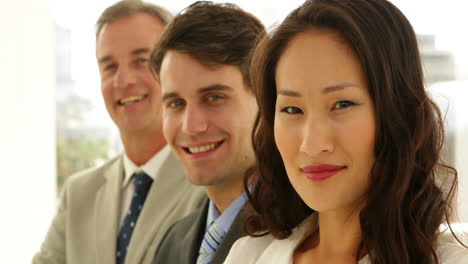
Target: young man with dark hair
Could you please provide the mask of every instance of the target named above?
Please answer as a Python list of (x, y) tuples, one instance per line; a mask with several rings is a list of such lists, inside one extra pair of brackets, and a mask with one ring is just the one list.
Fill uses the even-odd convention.
[(266, 32), (259, 20), (252, 15), (231, 4), (214, 4), (210, 2), (197, 2), (180, 13), (168, 26), (154, 48), (151, 57), (151, 66), (155, 74), (159, 79), (162, 91), (163, 125), (164, 136), (175, 154), (183, 164), (186, 175), (192, 184), (204, 186), (209, 198), (204, 207), (178, 222), (166, 233), (155, 255), (154, 263), (159, 264), (166, 263), (177, 264), (222, 263), (235, 240), (244, 235), (242, 228), (242, 213), (247, 197), (243, 194), (242, 179), (247, 170), (255, 165), (255, 159), (250, 139), (252, 127), (258, 110), (255, 98), (251, 90), (249, 73), (250, 55), (258, 38)]
[(125, 152), (101, 166), (81, 172), (69, 179), (64, 188), (59, 209), (40, 251), (33, 259), (33, 263), (88, 263), (151, 263), (155, 251), (162, 237), (170, 226), (176, 221), (202, 205), (205, 198), (203, 188), (196, 188), (186, 180), (179, 162), (175, 158), (167, 145), (162, 133), (161, 106), (161, 88), (152, 74), (148, 63), (151, 49), (166, 25), (172, 18), (171, 14), (161, 7), (139, 1), (121, 1), (105, 10), (97, 22), (96, 47), (96, 54), (101, 77), (101, 90), (108, 113), (118, 127)]

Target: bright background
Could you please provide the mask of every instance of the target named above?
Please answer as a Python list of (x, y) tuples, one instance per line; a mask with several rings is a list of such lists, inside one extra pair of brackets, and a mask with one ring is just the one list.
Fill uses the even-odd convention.
[[(1, 11), (0, 22), (0, 95), (5, 99), (0, 105), (0, 119), (2, 126), (0, 133), (1, 189), (0, 247), (2, 251), (2, 263), (29, 263), (33, 255), (39, 248), (56, 209), (56, 197), (61, 185), (69, 173), (77, 169), (98, 164), (121, 150), (117, 132), (106, 112), (100, 93), (100, 80), (95, 57), (95, 22), (102, 11), (116, 0), (20, 0), (16, 1), (0, 0)], [(449, 139), (446, 157), (459, 170), (460, 184), (458, 210), (460, 220), (468, 223), (468, 153), (464, 150), (468, 148), (468, 63), (468, 36), (465, 32), (467, 1), (461, 0), (436, 1), (432, 0), (393, 0), (411, 22), (417, 34), (422, 36), (421, 50), (428, 79), (428, 88), (447, 115)], [(255, 1), (232, 0), (239, 6), (259, 17), (268, 28), (279, 22), (292, 10), (304, 1), (259, 0)], [(194, 1), (161, 0), (152, 2), (162, 5), (176, 13)]]

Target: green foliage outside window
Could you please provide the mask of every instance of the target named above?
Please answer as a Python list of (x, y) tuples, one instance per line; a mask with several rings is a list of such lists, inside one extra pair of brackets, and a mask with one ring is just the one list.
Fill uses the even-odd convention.
[(57, 149), (57, 190), (59, 194), (62, 187), (67, 178), (78, 171), (96, 166), (101, 162), (103, 162), (109, 158), (108, 153), (109, 145), (106, 139), (96, 139), (90, 136), (82, 136), (73, 140), (60, 139), (58, 138), (56, 143)]

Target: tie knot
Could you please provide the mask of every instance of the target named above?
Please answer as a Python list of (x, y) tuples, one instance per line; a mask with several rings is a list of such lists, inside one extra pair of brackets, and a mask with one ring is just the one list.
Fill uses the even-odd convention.
[(153, 181), (154, 180), (150, 177), (144, 172), (141, 172), (133, 174), (132, 180), (133, 180), (135, 187), (135, 192), (140, 193), (147, 193)]

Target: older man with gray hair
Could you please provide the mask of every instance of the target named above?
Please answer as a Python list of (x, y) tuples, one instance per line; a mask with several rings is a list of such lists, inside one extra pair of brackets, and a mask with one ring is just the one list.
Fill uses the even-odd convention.
[(162, 133), (161, 106), (161, 90), (149, 67), (150, 50), (166, 24), (172, 19), (172, 15), (161, 7), (139, 1), (121, 1), (107, 8), (100, 17), (97, 23), (96, 44), (96, 54), (101, 77), (101, 90), (108, 113), (119, 129), (124, 149), (124, 153), (112, 159), (101, 166), (78, 173), (70, 178), (65, 185), (61, 198), (61, 204), (39, 252), (33, 259), (33, 263), (87, 263), (150, 263), (162, 237), (169, 227), (176, 221), (200, 206), (206, 199), (203, 189), (192, 186), (185, 178), (183, 170), (167, 145)]

